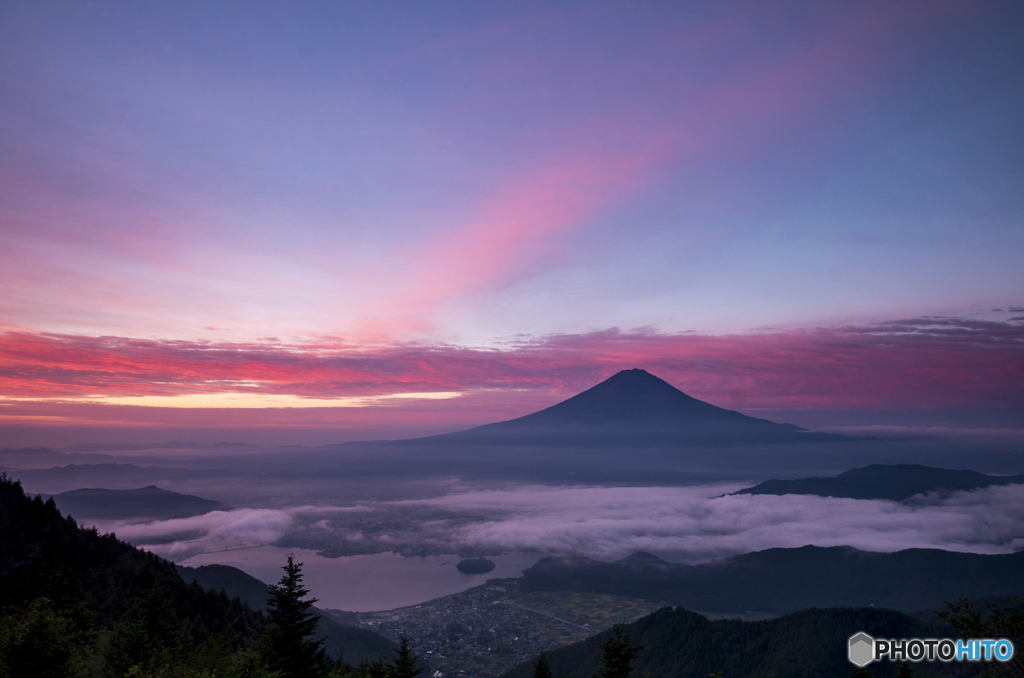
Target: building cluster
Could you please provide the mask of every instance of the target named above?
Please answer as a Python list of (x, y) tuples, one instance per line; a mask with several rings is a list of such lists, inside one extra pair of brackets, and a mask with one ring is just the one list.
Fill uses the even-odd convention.
[(521, 593), (518, 579), (493, 579), (484, 585), (418, 605), (382, 612), (362, 613), (358, 614), (361, 625), (392, 639), (408, 636), (416, 653), (431, 667), (431, 673), (438, 673), (447, 678), (487, 678), (498, 675), (521, 662), (533, 660), (542, 649), (549, 650), (584, 639), (624, 619), (632, 620), (657, 608), (656, 603), (594, 594), (554, 593), (549, 594)]

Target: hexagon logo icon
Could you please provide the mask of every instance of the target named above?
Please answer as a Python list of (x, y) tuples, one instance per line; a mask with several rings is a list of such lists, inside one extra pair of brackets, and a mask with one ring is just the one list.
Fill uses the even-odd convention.
[(874, 649), (874, 639), (865, 633), (860, 632), (849, 638), (848, 657), (850, 662), (859, 667), (863, 667), (873, 661)]

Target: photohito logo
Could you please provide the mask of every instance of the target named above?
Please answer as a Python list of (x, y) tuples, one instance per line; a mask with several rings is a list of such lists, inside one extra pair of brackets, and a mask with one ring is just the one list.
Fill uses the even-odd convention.
[(849, 645), (848, 654), (850, 662), (859, 667), (864, 667), (873, 660), (874, 648), (874, 639), (863, 632), (860, 632), (849, 639)]
[(872, 662), (887, 659), (891, 661), (936, 661), (993, 661), (1006, 662), (1013, 658), (1014, 648), (1012, 642), (1007, 639), (980, 639), (962, 640), (940, 639), (875, 639), (862, 631), (848, 638), (848, 657), (850, 662), (859, 667), (863, 667)]

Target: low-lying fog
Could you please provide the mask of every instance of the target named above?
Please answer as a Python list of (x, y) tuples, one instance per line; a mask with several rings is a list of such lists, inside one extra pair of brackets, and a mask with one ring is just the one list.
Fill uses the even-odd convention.
[(776, 547), (851, 545), (864, 550), (893, 551), (908, 548), (934, 548), (981, 553), (1009, 553), (1024, 547), (1024, 485), (997, 486), (968, 492), (920, 495), (904, 503), (794, 495), (721, 495), (743, 488), (742, 483), (691, 487), (556, 487), (532, 485), (464, 489), (428, 499), (365, 501), (345, 506), (296, 506), (284, 509), (244, 508), (181, 519), (147, 522), (115, 521), (92, 522), (103, 532), (113, 531), (120, 537), (178, 562), (207, 551), (265, 543), (288, 547), (314, 549), (329, 557), (394, 552), (409, 555), (532, 553), (585, 555), (603, 560), (617, 559), (642, 550), (676, 562), (696, 562)]
[[(232, 564), (266, 581), (276, 581), (284, 555), (293, 550), (309, 561), (310, 584), (325, 606), (353, 609), (382, 609), (418, 602), (479, 583), (454, 569), (459, 555), (488, 555), (500, 565), (490, 576), (514, 576), (544, 555), (577, 554), (610, 561), (643, 550), (670, 561), (693, 563), (775, 547), (850, 545), (864, 550), (893, 551), (918, 547), (996, 554), (1024, 549), (1024, 484), (923, 495), (902, 502), (787, 495), (728, 495), (771, 477), (830, 475), (868, 463), (920, 463), (998, 473), (1021, 473), (1024, 461), (1017, 432), (951, 434), (874, 430), (888, 441), (848, 444), (823, 450), (711, 451), (693, 456), (693, 465), (712, 470), (701, 482), (680, 482), (676, 476), (660, 482), (599, 482), (565, 469), (587, 467), (580, 459), (554, 469), (544, 481), (453, 473), (415, 476), (378, 467), (326, 463), (345, 451), (195, 451), (190, 458), (179, 449), (161, 458), (159, 450), (48, 457), (11, 472), (31, 492), (53, 493), (83, 487), (126, 488), (154, 484), (162, 488), (224, 502), (234, 509), (172, 520), (82, 521), (177, 562)], [(649, 476), (655, 478), (661, 465), (687, 466), (688, 460), (661, 456), (652, 461)], [(491, 451), (493, 472), (508, 450)], [(624, 469), (637, 463), (640, 453), (620, 460)], [(13, 467), (18, 458), (9, 454), (0, 465)], [(919, 441), (942, 436), (945, 446)], [(771, 471), (783, 459), (783, 473)]]

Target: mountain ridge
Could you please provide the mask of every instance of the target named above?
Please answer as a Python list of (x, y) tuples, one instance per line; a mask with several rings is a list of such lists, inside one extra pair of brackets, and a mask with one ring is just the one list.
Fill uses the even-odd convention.
[(122, 489), (82, 488), (52, 495), (54, 501), (63, 514), (72, 515), (79, 519), (85, 518), (115, 520), (136, 518), (161, 519), (185, 518), (205, 514), (215, 510), (226, 511), (233, 508), (218, 501), (161, 489), (153, 484), (142, 488)]
[(810, 495), (828, 497), (862, 499), (887, 499), (895, 501), (903, 501), (913, 496), (933, 491), (969, 491), (986, 487), (1013, 484), (1024, 484), (1024, 475), (1008, 476), (996, 476), (965, 469), (955, 470), (915, 464), (873, 464), (865, 467), (848, 470), (835, 477), (813, 477), (790, 480), (772, 479), (751, 487), (742, 489), (731, 494)]
[(665, 601), (690, 609), (729, 613), (751, 610), (783, 614), (810, 607), (857, 607), (873, 605), (910, 612), (938, 605), (944, 601), (1000, 595), (1024, 595), (1024, 550), (1012, 554), (988, 555), (928, 549), (908, 549), (892, 553), (864, 551), (850, 546), (820, 547), (807, 545), (799, 548), (773, 548), (695, 565), (670, 563), (649, 554), (635, 554), (611, 563), (580, 557), (545, 557), (523, 572), (522, 591), (589, 591)]

